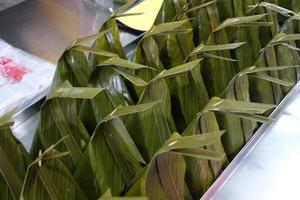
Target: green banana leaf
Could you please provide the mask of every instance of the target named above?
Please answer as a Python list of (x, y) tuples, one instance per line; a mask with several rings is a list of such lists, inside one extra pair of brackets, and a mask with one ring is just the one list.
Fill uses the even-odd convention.
[(34, 199), (46, 200), (47, 199), (87, 199), (75, 181), (72, 175), (67, 168), (60, 159), (61, 157), (65, 156), (69, 153), (61, 153), (53, 149), (62, 141), (58, 141), (58, 143), (50, 147), (42, 153), (40, 152), (40, 156), (36, 158), (36, 160), (29, 165), (26, 174), (20, 198), (25, 200)]
[(174, 133), (157, 152), (147, 167), (138, 173), (135, 182), (127, 192), (127, 196), (138, 195), (147, 196), (151, 199), (183, 199), (185, 191), (185, 170), (186, 166), (182, 155), (190, 157), (195, 157), (207, 159), (211, 159), (219, 161), (223, 159), (224, 155), (223, 153), (213, 152), (208, 151), (201, 147), (214, 143), (217, 138), (222, 135), (219, 133), (212, 133), (189, 137), (181, 137), (178, 133)]
[(148, 200), (148, 198), (146, 197), (113, 197), (113, 196), (110, 189), (109, 189), (99, 198), (97, 199), (100, 200)]
[(21, 193), (23, 181), (24, 181), (27, 166), (30, 164), (31, 160), (30, 156), (26, 151), (22, 144), (14, 137), (10, 127), (13, 123), (11, 118), (14, 114), (14, 110), (0, 117), (0, 177), (0, 192), (1, 190), (0, 197), (2, 199), (10, 199), (14, 200), (19, 199)]
[[(58, 141), (65, 136), (69, 136), (69, 138), (67, 139), (57, 147), (57, 150), (64, 152), (65, 151), (70, 151), (70, 156), (66, 156), (64, 159), (65, 163), (71, 172), (72, 172), (81, 159), (83, 154), (82, 152), (88, 142), (90, 137), (85, 127), (79, 117), (77, 107), (76, 105), (78, 100), (76, 99), (92, 99), (100, 93), (105, 90), (101, 88), (94, 88), (72, 87), (69, 82), (64, 82), (61, 86), (54, 90), (49, 95), (46, 101), (43, 105), (41, 109), (41, 122), (38, 129), (38, 136), (40, 141), (43, 148), (41, 149), (46, 149)], [(36, 148), (35, 145), (34, 143), (32, 148)]]
[[(148, 161), (170, 135), (170, 131), (164, 119), (165, 118), (161, 110), (161, 105), (156, 106), (153, 110), (140, 114), (127, 123), (128, 129), (138, 146), (139, 146), (144, 148), (140, 150), (144, 156), (145, 154)], [(175, 78), (180, 75), (185, 74), (194, 69), (197, 65), (199, 61), (196, 60), (192, 62), (172, 68), (168, 70), (164, 70), (151, 80), (149, 84), (145, 89), (140, 99), (139, 103), (143, 103), (160, 100), (164, 100), (163, 95), (161, 95), (163, 90), (160, 86), (162, 80), (166, 78), (175, 76)], [(162, 107), (167, 107), (163, 103), (168, 101), (162, 101)], [(141, 122), (137, 125), (136, 121), (140, 121)], [(154, 126), (156, 128), (153, 130)]]
[[(109, 188), (111, 189), (113, 195), (121, 195), (126, 186), (145, 162), (137, 147), (122, 121), (119, 117), (136, 113), (137, 112), (146, 112), (158, 103), (149, 103), (151, 104), (146, 104), (134, 106), (119, 107), (99, 123), (94, 132), (92, 137), (89, 142), (84, 154), (82, 161), (78, 166), (74, 176), (87, 196), (91, 199), (98, 197)], [(106, 172), (113, 171), (114, 176)]]

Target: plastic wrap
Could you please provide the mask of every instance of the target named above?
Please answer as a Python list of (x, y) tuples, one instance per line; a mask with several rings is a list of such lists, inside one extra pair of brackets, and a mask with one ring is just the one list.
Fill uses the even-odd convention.
[(15, 108), (19, 111), (25, 108), (35, 102), (39, 100), (46, 95), (49, 88), (54, 75), (55, 69), (54, 65), (46, 61), (35, 56), (25, 52), (19, 49), (15, 48), (4, 41), (0, 39), (0, 115), (1, 115)]
[(86, 2), (91, 4), (95, 7), (98, 7), (107, 9), (111, 12), (113, 12), (114, 8), (114, 5), (113, 0), (83, 0)]

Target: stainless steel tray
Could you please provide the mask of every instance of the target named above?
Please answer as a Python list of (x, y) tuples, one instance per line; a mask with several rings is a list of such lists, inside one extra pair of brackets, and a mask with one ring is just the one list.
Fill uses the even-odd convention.
[[(272, 124), (266, 124), (261, 127), (250, 141), (242, 150), (220, 176), (211, 187), (207, 193), (203, 196), (202, 200), (247, 200), (300, 199), (299, 195), (300, 191), (297, 184), (300, 179), (300, 116), (300, 83), (298, 83), (290, 93), (271, 115), (274, 120)], [(76, 25), (70, 27), (64, 36), (63, 32), (66, 28), (63, 24), (75, 23), (71, 21), (65, 21), (60, 24), (56, 24), (41, 12), (37, 10), (36, 5), (33, 6), (34, 2), (48, 10), (55, 9), (58, 4), (65, 4), (68, 0), (53, 0), (51, 4), (47, 1), (39, 0), (31, 0), (9, 9), (9, 11), (0, 12), (0, 28), (4, 31), (5, 21), (7, 25), (9, 18), (12, 27), (9, 32), (3, 31), (0, 34), (0, 38), (2, 37), (14, 45), (55, 63), (66, 45), (70, 42), (83, 34)], [(37, 126), (39, 114), (39, 108), (43, 101), (41, 100), (15, 116), (15, 124), (13, 128), (16, 135), (21, 141), (27, 149), (29, 149)], [(78, 16), (82, 22), (79, 26), (84, 29), (95, 26), (95, 30), (88, 29), (92, 32), (95, 32), (101, 24), (98, 20), (90, 21), (92, 16), (98, 14), (95, 10), (85, 5), (83, 13), (87, 13)], [(56, 46), (48, 48), (48, 54), (46, 48), (40, 50), (39, 43), (44, 42), (39, 37), (49, 29), (45, 28), (34, 33), (34, 30), (27, 30), (31, 27), (37, 28), (41, 26), (41, 23), (50, 23), (50, 31), (57, 30), (52, 33), (48, 33), (45, 43), (51, 43), (51, 39), (57, 41), (63, 41), (62, 43), (56, 42)], [(130, 33), (123, 32), (122, 35), (124, 46), (131, 43), (137, 36)], [(35, 15), (42, 15), (44, 18), (32, 20), (25, 15), (32, 11)], [(73, 8), (69, 10), (71, 16), (76, 17), (76, 10), (73, 5)], [(12, 16), (11, 12), (21, 12), (20, 17)], [(133, 46), (129, 45), (125, 47), (128, 51)], [(25, 11), (30, 6), (31, 11)], [(80, 0), (76, 0), (75, 2), (79, 3)], [(17, 29), (19, 33), (14, 33)], [(21, 29), (26, 33), (21, 33)], [(32, 41), (37, 37), (37, 41)], [(22, 18), (28, 18), (24, 21)], [(96, 21), (97, 25), (93, 24)]]

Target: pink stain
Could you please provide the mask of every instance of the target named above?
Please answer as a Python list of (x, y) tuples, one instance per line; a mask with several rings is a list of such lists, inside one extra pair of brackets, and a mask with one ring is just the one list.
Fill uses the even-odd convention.
[(10, 81), (17, 82), (21, 81), (25, 74), (26, 75), (29, 71), (29, 70), (15, 63), (12, 59), (5, 57), (0, 57), (0, 74), (4, 77)]

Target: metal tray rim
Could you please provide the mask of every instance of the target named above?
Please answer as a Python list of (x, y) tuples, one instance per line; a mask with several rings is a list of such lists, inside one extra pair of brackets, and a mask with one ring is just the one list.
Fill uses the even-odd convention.
[[(220, 175), (214, 182), (210, 187), (206, 193), (201, 197), (201, 200), (208, 200), (213, 199), (215, 195), (233, 174), (240, 164), (243, 159), (253, 150), (258, 143), (263, 137), (265, 132), (267, 129), (272, 123), (268, 124), (264, 124), (257, 130), (253, 136), (249, 141), (240, 151), (236, 156), (224, 170)], [(300, 86), (300, 82), (298, 82), (286, 96), (279, 104), (275, 109), (270, 115), (271, 120), (272, 119), (276, 119), (279, 115), (282, 109), (288, 104), (288, 100), (292, 98), (296, 91)]]

